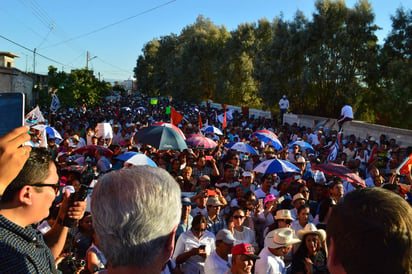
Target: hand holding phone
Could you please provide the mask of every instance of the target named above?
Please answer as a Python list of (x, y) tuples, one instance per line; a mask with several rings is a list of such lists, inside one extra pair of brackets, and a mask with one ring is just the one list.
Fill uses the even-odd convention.
[(15, 92), (11, 92), (9, 93), (0, 93), (0, 137), (10, 132), (14, 129), (20, 127), (24, 125), (24, 108), (25, 102), (23, 93)]

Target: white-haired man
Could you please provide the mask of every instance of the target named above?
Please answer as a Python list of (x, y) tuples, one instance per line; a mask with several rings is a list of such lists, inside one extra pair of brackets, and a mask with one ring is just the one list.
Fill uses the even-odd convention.
[(130, 168), (117, 171), (106, 174), (100, 179), (93, 191), (91, 206), (93, 221), (100, 247), (108, 261), (108, 273), (159, 273), (172, 255), (174, 246), (175, 234), (181, 213), (180, 188), (172, 176), (162, 169), (148, 166), (135, 166)]

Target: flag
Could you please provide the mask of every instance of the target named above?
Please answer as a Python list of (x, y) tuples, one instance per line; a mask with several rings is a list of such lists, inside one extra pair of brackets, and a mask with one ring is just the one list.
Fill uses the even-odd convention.
[(25, 121), (24, 125), (27, 126), (32, 126), (40, 123), (44, 123), (45, 121), (45, 120), (38, 106), (37, 106), (25, 116)]
[(171, 108), (172, 107), (168, 106), (166, 108), (165, 114), (168, 114), (166, 115), (171, 114)]
[(177, 126), (181, 121), (183, 118), (183, 116), (172, 107), (171, 108), (171, 122), (172, 124)]
[(225, 110), (222, 124), (222, 128), (225, 129), (227, 126), (227, 113)]
[(339, 132), (336, 140), (327, 158), (328, 162), (334, 162), (336, 160), (339, 150), (340, 141), (342, 133), (343, 132)]
[(409, 174), (411, 172), (412, 166), (412, 152), (401, 164), (397, 169), (398, 172), (399, 170), (399, 174), (403, 175), (404, 174)]
[(199, 130), (202, 128), (202, 124), (201, 115), (199, 111), (199, 128), (198, 126)]
[(60, 107), (61, 106), (60, 101), (57, 95), (58, 94), (53, 94), (52, 100), (51, 104), (50, 109), (52, 112), (56, 112)]

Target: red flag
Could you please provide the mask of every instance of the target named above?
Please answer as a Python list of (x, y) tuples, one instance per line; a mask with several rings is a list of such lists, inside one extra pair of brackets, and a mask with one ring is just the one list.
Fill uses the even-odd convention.
[(199, 113), (199, 131), (202, 127), (202, 123), (200, 111)]
[(173, 107), (171, 107), (171, 123), (176, 126), (178, 125), (183, 118), (183, 117), (179, 112), (175, 111)]
[(223, 106), (224, 110), (224, 116), (223, 120), (222, 127), (224, 130), (227, 126), (227, 122), (226, 109), (226, 104), (221, 105)]
[(409, 174), (412, 168), (412, 154), (410, 154), (398, 168), (400, 174)]

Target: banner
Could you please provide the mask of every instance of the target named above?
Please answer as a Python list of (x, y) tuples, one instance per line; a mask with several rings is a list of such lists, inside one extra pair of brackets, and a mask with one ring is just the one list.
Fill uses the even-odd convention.
[(31, 127), (32, 126), (40, 123), (44, 123), (45, 121), (45, 120), (39, 108), (39, 106), (37, 106), (25, 116), (25, 120), (24, 125), (27, 126)]
[(150, 103), (152, 105), (157, 105), (158, 103), (158, 99), (156, 98), (151, 98)]

